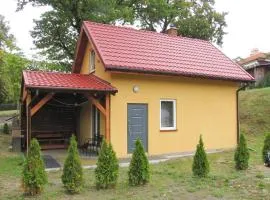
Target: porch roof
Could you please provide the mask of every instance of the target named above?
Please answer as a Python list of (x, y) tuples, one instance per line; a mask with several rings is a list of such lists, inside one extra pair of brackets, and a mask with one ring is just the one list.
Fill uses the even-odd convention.
[(101, 91), (105, 92), (116, 93), (117, 89), (114, 87), (108, 82), (92, 74), (89, 74), (85, 75), (81, 74), (53, 72), (33, 71), (23, 71), (23, 75), (24, 85), (26, 89), (33, 89), (31, 88), (40, 89), (55, 89), (72, 90), (95, 91)]

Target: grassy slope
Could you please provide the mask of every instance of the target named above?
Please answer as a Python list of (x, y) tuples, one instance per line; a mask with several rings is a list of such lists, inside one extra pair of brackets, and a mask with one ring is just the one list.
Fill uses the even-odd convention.
[(18, 110), (8, 110), (6, 111), (0, 111), (0, 117), (12, 117), (14, 115), (18, 113)]
[(239, 102), (240, 100), (240, 118), (241, 126), (240, 126), (242, 131), (248, 134), (262, 134), (269, 131), (270, 133), (270, 88), (265, 88), (263, 89), (255, 89), (241, 92), (240, 95)]
[[(94, 174), (93, 170), (84, 170), (85, 180), (85, 185), (81, 194), (70, 196), (65, 193), (61, 183), (61, 172), (53, 172), (49, 173), (49, 183), (46, 187), (44, 193), (36, 199), (86, 199), (121, 199), (270, 199), (270, 169), (263, 166), (261, 159), (261, 150), (264, 132), (270, 131), (270, 112), (267, 110), (270, 105), (270, 89), (263, 89), (261, 90), (256, 90), (241, 92), (240, 97), (241, 104), (240, 109), (241, 125), (241, 129), (247, 133), (248, 145), (256, 151), (251, 151), (250, 167), (247, 171), (239, 172), (234, 169), (234, 165), (233, 158), (234, 152), (227, 152), (209, 155), (211, 170), (209, 177), (202, 179), (193, 178), (191, 168), (193, 158), (186, 158), (174, 160), (156, 165), (151, 165), (151, 182), (147, 185), (143, 187), (129, 187), (127, 183), (127, 168), (120, 168), (120, 177), (116, 189), (112, 190), (103, 190), (97, 191), (94, 187)], [(20, 175), (19, 170), (21, 167), (21, 157), (8, 153), (0, 153), (0, 170), (5, 170), (0, 175), (0, 195), (1, 199), (24, 199), (20, 186)], [(2, 148), (8, 144), (1, 145), (7, 139), (4, 139), (0, 145), (0, 150), (6, 151)], [(6, 170), (9, 168), (14, 170)], [(11, 158), (15, 160), (9, 160)]]

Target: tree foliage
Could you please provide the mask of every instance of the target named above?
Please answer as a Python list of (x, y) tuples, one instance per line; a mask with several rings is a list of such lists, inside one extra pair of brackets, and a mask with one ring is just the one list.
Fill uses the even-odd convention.
[(5, 123), (3, 127), (3, 133), (5, 134), (9, 134), (10, 132), (9, 127), (7, 123)]
[(248, 168), (249, 154), (249, 149), (248, 151), (246, 140), (243, 134), (241, 134), (240, 137), (240, 139), (236, 149), (234, 157), (235, 163), (235, 168), (239, 170), (244, 170)]
[(32, 139), (31, 142), (29, 151), (24, 164), (23, 170), (22, 181), (22, 185), (26, 194), (34, 195), (38, 194), (42, 191), (44, 186), (47, 182), (47, 175), (45, 171), (45, 168), (44, 163), (41, 156), (39, 143), (36, 139)]
[(215, 0), (57, 0), (18, 0), (18, 9), (22, 9), (28, 2), (35, 6), (51, 6), (53, 10), (47, 12), (42, 15), (40, 20), (35, 21), (35, 27), (32, 33), (36, 46), (42, 50), (42, 53), (52, 60), (73, 61), (76, 40), (79, 34), (83, 20), (89, 20), (102, 23), (121, 24), (129, 23), (130, 24), (135, 24), (140, 28), (155, 31), (165, 32), (170, 25), (176, 25), (179, 33), (183, 36), (202, 39), (211, 41), (221, 45), (226, 25), (225, 19), (226, 13), (219, 13), (214, 8)]
[(73, 134), (70, 140), (70, 144), (68, 150), (68, 155), (65, 161), (63, 170), (62, 179), (62, 184), (63, 182), (65, 188), (68, 192), (73, 194), (76, 193), (80, 192), (81, 189), (83, 184), (83, 170), (81, 164), (77, 147), (77, 143), (74, 135)]
[(6, 22), (4, 16), (0, 15), (0, 50), (12, 50), (17, 49), (16, 45), (15, 44), (15, 37), (11, 34), (9, 32), (10, 28), (7, 21)]
[(5, 61), (4, 59), (6, 58), (4, 52), (7, 51), (11, 52), (12, 50), (17, 49), (15, 45), (15, 39), (13, 35), (9, 33), (9, 26), (7, 21), (6, 23), (4, 16), (0, 15), (0, 104), (4, 102), (7, 98), (8, 94), (7, 93), (7, 85), (4, 79), (4, 67)]
[(119, 173), (119, 166), (117, 158), (115, 153), (111, 144), (107, 144), (107, 142), (103, 141), (101, 146), (101, 150), (100, 150), (97, 163), (97, 167), (95, 171), (96, 186), (99, 190), (100, 188), (105, 189), (113, 187), (116, 185)]
[(263, 150), (262, 151), (262, 155), (264, 163), (267, 163), (267, 160), (269, 163), (267, 156), (268, 152), (270, 152), (270, 133), (266, 134), (264, 142)]
[(206, 177), (208, 174), (210, 170), (209, 163), (207, 157), (207, 155), (204, 148), (204, 145), (201, 134), (200, 136), (199, 143), (197, 146), (195, 155), (193, 159), (192, 170), (194, 175), (200, 177)]
[(130, 185), (135, 186), (148, 183), (150, 178), (149, 162), (144, 150), (143, 146), (140, 140), (138, 138), (135, 143), (135, 149), (132, 155), (132, 157), (129, 168), (128, 175), (128, 180)]

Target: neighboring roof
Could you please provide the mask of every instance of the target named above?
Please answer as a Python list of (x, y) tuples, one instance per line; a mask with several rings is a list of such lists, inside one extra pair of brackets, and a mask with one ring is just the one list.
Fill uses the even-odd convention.
[(132, 28), (121, 27), (90, 22), (83, 22), (82, 29), (78, 43), (76, 56), (72, 72), (79, 73), (82, 63), (82, 59), (85, 49), (85, 37), (91, 40), (101, 59), (104, 65), (106, 70), (132, 72), (162, 74), (178, 75), (199, 77), (241, 81), (252, 81), (255, 79), (250, 75), (240, 66), (232, 61), (208, 41), (183, 37), (171, 36), (164, 34), (141, 30), (136, 30)]
[(266, 54), (261, 52), (258, 52), (258, 53), (251, 55), (248, 57), (239, 61), (238, 63), (241, 65), (243, 65), (256, 60), (263, 58), (263, 59), (266, 58)]
[(64, 89), (75, 90), (96, 91), (100, 91), (117, 92), (117, 89), (112, 86), (107, 82), (91, 74), (87, 75), (79, 74), (73, 74), (54, 72), (31, 71), (23, 71), (23, 76), (24, 84), (26, 88), (31, 88), (54, 89)]

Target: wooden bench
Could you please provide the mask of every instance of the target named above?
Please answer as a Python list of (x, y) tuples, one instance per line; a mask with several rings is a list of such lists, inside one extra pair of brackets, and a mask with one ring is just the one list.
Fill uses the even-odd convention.
[(49, 149), (63, 149), (68, 147), (69, 140), (71, 136), (71, 133), (69, 132), (34, 132), (33, 135), (39, 142), (42, 150)]

